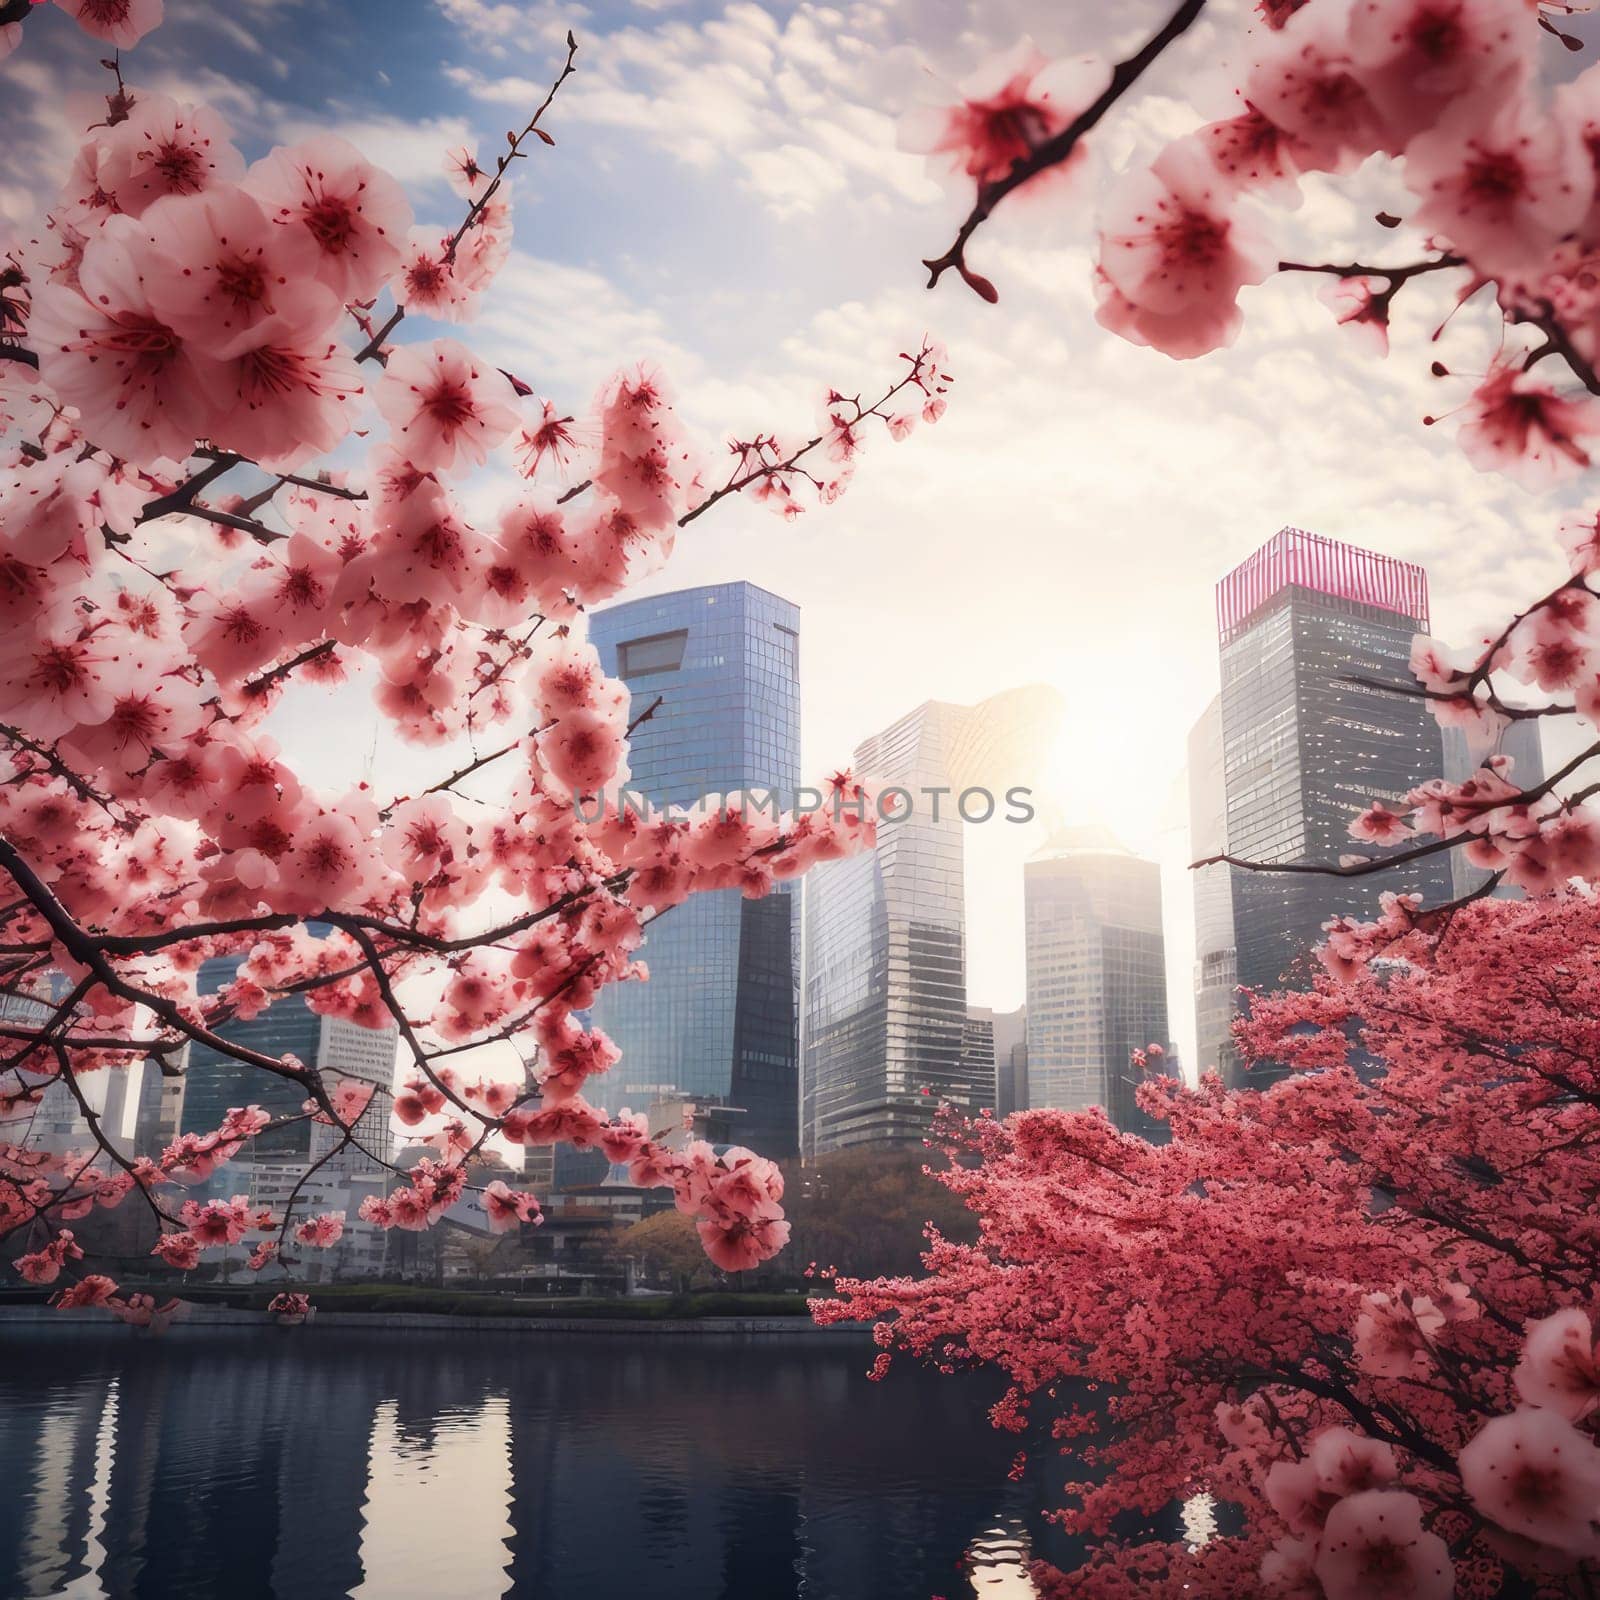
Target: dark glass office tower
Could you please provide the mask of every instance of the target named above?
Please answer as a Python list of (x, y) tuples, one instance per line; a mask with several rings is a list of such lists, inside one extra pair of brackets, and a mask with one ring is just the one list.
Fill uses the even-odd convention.
[[(1422, 567), (1287, 527), (1217, 585), (1227, 842), (1230, 853), (1255, 861), (1337, 863), (1342, 855), (1381, 853), (1349, 839), (1348, 825), (1374, 799), (1392, 804), (1413, 786), (1442, 772), (1442, 739), (1424, 701), (1409, 692), (1417, 687), (1408, 665), (1413, 636), (1428, 629), (1427, 582)], [(1252, 989), (1304, 983), (1308, 951), (1321, 940), (1323, 925), (1334, 916), (1375, 917), (1381, 890), (1416, 893), (1437, 904), (1452, 894), (1449, 861), (1441, 855), (1359, 878), (1235, 871), (1231, 875), (1238, 983)]]
[[(257, 1105), (275, 1119), (299, 1113), (307, 1096), (303, 1087), (228, 1056), (202, 1043), (189, 1043), (181, 1100), (181, 1132), (207, 1133), (219, 1127), (229, 1108)], [(273, 1058), (292, 1053), (301, 1063), (316, 1064), (322, 1024), (300, 993), (282, 998), (251, 1019), (223, 1022), (213, 1031), (229, 1041)], [(310, 1121), (304, 1120), (259, 1134), (247, 1147), (247, 1155), (283, 1158), (309, 1155)], [(200, 966), (197, 987), (202, 996), (214, 995), (235, 978), (245, 958), (235, 955), (209, 959)]]
[(1169, 1047), (1159, 865), (1130, 854), (1105, 828), (1087, 827), (1062, 831), (1025, 868), (1027, 991), (1026, 1017), (1029, 1106), (1073, 1110), (1102, 1106), (1121, 1130), (1165, 1142), (1168, 1126), (1146, 1115), (1134, 1099), (1141, 1075), (1132, 1065), (1133, 1053), (1152, 1044)]
[[(734, 1139), (772, 1157), (793, 1154), (797, 1141), (797, 903), (788, 884), (762, 900), (746, 900), (735, 890), (696, 895), (671, 910), (647, 935), (641, 953), (650, 981), (609, 986), (593, 1008), (593, 1019), (622, 1049), (618, 1065), (586, 1086), (591, 1101), (612, 1111), (688, 1096), (731, 1108)], [(606, 671), (627, 683), (634, 718), (660, 697), (661, 703), (631, 737), (630, 789), (654, 802), (692, 808), (706, 794), (775, 790), (789, 807), (799, 783), (799, 609), (749, 583), (730, 583), (630, 601), (592, 613), (588, 631)]]
[[(1061, 698), (1049, 689), (1026, 687), (972, 706), (927, 702), (857, 748), (854, 766), (877, 785), (904, 787), (915, 799), (907, 811), (879, 824), (875, 850), (816, 868), (806, 878), (804, 1027), (801, 1122), (805, 1156), (864, 1145), (921, 1144), (941, 1101), (974, 1111), (995, 1104), (994, 1062), (973, 1059), (963, 1050), (967, 1027), (962, 796), (989, 793), (1003, 817), (1009, 788), (1030, 784), (1061, 723)], [(984, 803), (970, 797), (966, 811), (976, 819)]]

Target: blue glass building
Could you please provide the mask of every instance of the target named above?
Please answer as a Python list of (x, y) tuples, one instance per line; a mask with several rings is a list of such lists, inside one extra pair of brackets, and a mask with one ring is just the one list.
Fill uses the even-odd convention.
[[(771, 1157), (792, 1154), (797, 1146), (797, 927), (791, 885), (762, 899), (747, 900), (735, 890), (699, 894), (674, 907), (648, 932), (641, 954), (650, 971), (648, 983), (609, 986), (593, 1008), (593, 1019), (622, 1049), (617, 1066), (588, 1085), (591, 1100), (611, 1111), (686, 1096), (710, 1100), (740, 1113), (729, 1119), (735, 1140)], [(706, 794), (776, 790), (786, 806), (799, 783), (799, 608), (749, 583), (729, 583), (630, 601), (592, 613), (588, 631), (606, 672), (627, 684), (634, 718), (659, 698), (661, 703), (631, 737), (629, 788), (656, 803), (691, 807)]]

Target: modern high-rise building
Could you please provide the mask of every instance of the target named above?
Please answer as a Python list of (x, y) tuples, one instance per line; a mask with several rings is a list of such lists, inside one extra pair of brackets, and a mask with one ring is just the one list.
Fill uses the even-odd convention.
[[(1229, 1028), (1237, 1008), (1238, 967), (1234, 933), (1232, 869), (1223, 862), (1190, 872), (1195, 928), (1194, 989), (1197, 1067), (1202, 1072), (1214, 1068), (1231, 1088), (1240, 1085), (1243, 1069)], [(1201, 860), (1226, 852), (1226, 799), (1221, 698), (1216, 696), (1193, 727), (1188, 740), (1189, 860)]]
[[(9, 1087), (44, 1082), (38, 1100), (20, 1103), (0, 1125), (0, 1140), (24, 1144), (32, 1152), (57, 1154), (94, 1147), (95, 1140), (88, 1121), (68, 1081), (58, 1076), (46, 1080), (19, 1069)], [(66, 994), (67, 984), (60, 972), (48, 972), (25, 982), (20, 989), (0, 993), (0, 1020), (28, 1028), (42, 1028), (55, 1014), (55, 1003)], [(84, 1075), (77, 1085), (93, 1113), (103, 1116), (111, 1070)], [(0, 1041), (14, 1051), (21, 1041)]]
[(1159, 864), (1132, 855), (1103, 827), (1085, 827), (1061, 831), (1024, 867), (1027, 973), (1027, 1064), (1029, 1106), (1076, 1110), (1102, 1106), (1121, 1130), (1164, 1139), (1167, 1128), (1138, 1108), (1134, 1095), (1141, 1075), (1132, 1063), (1133, 1051), (1169, 1044)]
[[(693, 895), (648, 931), (640, 955), (649, 967), (649, 982), (612, 985), (601, 993), (591, 1016), (621, 1049), (621, 1061), (586, 1087), (593, 1102), (612, 1112), (688, 1096), (725, 1106), (741, 1143), (774, 1157), (793, 1154), (797, 1141), (797, 897), (788, 883), (761, 900), (746, 900), (736, 889)], [(705, 796), (740, 791), (775, 791), (788, 807), (800, 782), (799, 609), (786, 600), (742, 581), (625, 602), (590, 614), (589, 635), (607, 672), (627, 684), (633, 718), (660, 702), (631, 737), (629, 789), (658, 804), (692, 808)]]
[[(1375, 800), (1389, 804), (1443, 768), (1439, 728), (1415, 688), (1408, 662), (1413, 636), (1428, 627), (1427, 581), (1423, 568), (1295, 528), (1285, 528), (1217, 585), (1225, 810), (1224, 833), (1230, 854), (1252, 861), (1337, 864), (1343, 855), (1381, 853), (1349, 839), (1349, 822)], [(1303, 983), (1309, 953), (1333, 916), (1374, 917), (1381, 890), (1416, 893), (1437, 904), (1451, 896), (1451, 872), (1442, 855), (1359, 877), (1233, 870), (1231, 876), (1238, 982), (1251, 990)]]
[(911, 796), (908, 806), (896, 797), (890, 818), (880, 821), (874, 850), (816, 868), (806, 879), (801, 1141), (806, 1157), (863, 1144), (920, 1144), (941, 1101), (976, 1110), (995, 1101), (993, 1064), (974, 1063), (963, 1051), (967, 1019), (962, 816), (978, 821), (992, 801), (992, 818), (1007, 815), (1007, 791), (1028, 787), (1061, 722), (1061, 701), (1054, 691), (1034, 686), (1001, 694), (972, 707), (929, 701), (856, 748), (854, 765), (879, 789), (898, 787)]
[[(230, 1108), (257, 1105), (274, 1119), (298, 1115), (306, 1098), (303, 1087), (196, 1041), (189, 1042), (181, 1110), (181, 1132), (203, 1134), (217, 1129)], [(282, 997), (252, 1018), (223, 1021), (212, 1030), (223, 1039), (272, 1058), (291, 1054), (304, 1063), (315, 1063), (322, 1020), (310, 1010), (302, 993)], [(249, 1153), (282, 1159), (310, 1154), (310, 1123), (303, 1119), (282, 1128), (266, 1130), (250, 1142)], [(234, 979), (245, 958), (239, 955), (213, 957), (202, 963), (196, 978), (200, 996), (215, 995)]]
[[(143, 1063), (150, 1094), (141, 1086), (136, 1140), (157, 1141), (175, 1112), (181, 1132), (207, 1133), (219, 1126), (230, 1107), (256, 1104), (275, 1119), (299, 1114), (307, 1097), (302, 1087), (193, 1040), (186, 1045), (183, 1078), (162, 1080), (153, 1063)], [(213, 1030), (223, 1038), (270, 1057), (292, 1056), (323, 1071), (330, 1089), (342, 1078), (351, 1078), (392, 1089), (398, 1028), (393, 1024), (375, 1030), (312, 1012), (301, 993), (278, 999), (252, 1018), (224, 1021)], [(260, 1134), (247, 1145), (244, 1158), (291, 1163), (325, 1154), (333, 1143), (334, 1129), (305, 1119)], [(393, 1154), (390, 1098), (376, 1094), (355, 1127), (357, 1137), (371, 1155), (348, 1149), (335, 1163), (344, 1170), (375, 1170)], [(234, 979), (245, 957), (232, 955), (208, 959), (199, 970), (197, 988), (201, 995), (214, 995)]]
[[(1471, 778), (1493, 754), (1509, 757), (1512, 765), (1506, 779), (1524, 790), (1539, 785), (1545, 777), (1539, 719), (1513, 720), (1499, 735), (1493, 749), (1474, 755), (1460, 727), (1443, 728), (1443, 777), (1457, 784)], [(1452, 897), (1459, 898), (1479, 891), (1493, 874), (1487, 869), (1473, 866), (1460, 849), (1449, 852)], [(1491, 893), (1497, 898), (1522, 898), (1522, 890), (1502, 881)]]
[[(353, 1128), (353, 1141), (327, 1162), (327, 1168), (348, 1175), (382, 1173), (394, 1154), (392, 1098), (399, 1027), (392, 1023), (382, 1028), (368, 1028), (347, 1020), (327, 1015), (321, 1017), (316, 1061), (327, 1088), (331, 1091), (343, 1080), (373, 1085), (375, 1091)], [(309, 1154), (314, 1161), (329, 1152), (341, 1136), (332, 1124), (312, 1123)]]
[(993, 1074), (994, 1085), (992, 1105), (996, 1117), (1002, 1118), (1028, 1106), (1026, 1066), (1026, 1006), (1002, 1013), (986, 1007), (969, 1007), (964, 1052), (976, 1068), (986, 1064)]

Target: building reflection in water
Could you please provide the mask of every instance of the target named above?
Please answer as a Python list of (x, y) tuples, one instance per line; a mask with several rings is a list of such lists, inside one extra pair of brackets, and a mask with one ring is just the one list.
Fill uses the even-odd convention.
[(14, 1330), (0, 1340), (0, 1510), (0, 1597), (88, 1596), (145, 1600), (430, 1596), (605, 1600), (647, 1592), (656, 1600), (926, 1600), (930, 1593), (1027, 1600), (1031, 1491), (1005, 1477), (1015, 1441), (992, 1431), (985, 1415), (999, 1388), (981, 1375), (955, 1380), (901, 1365), (880, 1385), (865, 1380), (871, 1346), (847, 1336), (739, 1340), (640, 1335), (577, 1337), (533, 1332), (454, 1335), (188, 1327), (155, 1341), (119, 1328)]

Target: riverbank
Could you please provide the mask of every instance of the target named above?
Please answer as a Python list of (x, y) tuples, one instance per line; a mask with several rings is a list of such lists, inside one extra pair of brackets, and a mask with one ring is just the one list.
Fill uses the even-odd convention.
[[(312, 1325), (371, 1329), (460, 1329), (481, 1331), (614, 1333), (741, 1337), (773, 1335), (826, 1338), (867, 1332), (866, 1324), (819, 1328), (810, 1320), (804, 1296), (726, 1293), (609, 1299), (547, 1298), (467, 1290), (441, 1290), (402, 1285), (311, 1285), (309, 1292), (317, 1313)], [(274, 1290), (206, 1286), (182, 1291), (187, 1307), (182, 1326), (261, 1326)], [(45, 1297), (7, 1297), (0, 1301), (0, 1336), (8, 1325), (110, 1326), (109, 1314), (100, 1310), (59, 1311), (45, 1303)], [(164, 1299), (173, 1292), (168, 1288), (157, 1291)]]

